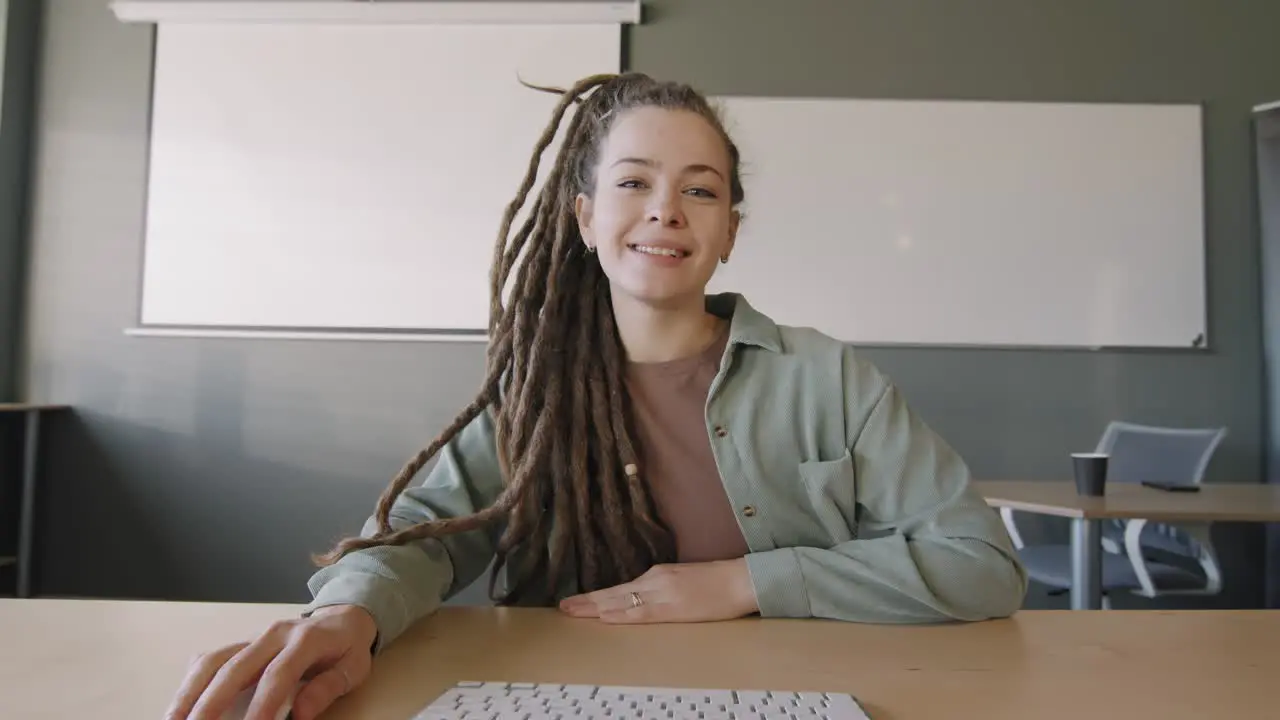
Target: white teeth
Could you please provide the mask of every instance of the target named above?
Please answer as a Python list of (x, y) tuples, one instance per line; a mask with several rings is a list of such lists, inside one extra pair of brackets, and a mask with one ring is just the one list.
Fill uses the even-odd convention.
[(635, 245), (631, 248), (642, 253), (656, 255), (664, 255), (676, 258), (683, 257), (683, 253), (677, 250), (638, 245)]

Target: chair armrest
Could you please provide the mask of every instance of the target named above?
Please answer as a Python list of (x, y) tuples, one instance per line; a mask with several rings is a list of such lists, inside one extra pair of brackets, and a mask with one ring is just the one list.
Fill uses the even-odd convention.
[[(1218, 594), (1222, 588), (1222, 576), (1211, 541), (1209, 523), (1196, 523), (1192, 524), (1177, 524), (1178, 528), (1196, 540), (1196, 559), (1205, 576), (1205, 587), (1192, 591), (1196, 594)], [(1124, 537), (1126, 554), (1142, 587), (1141, 594), (1148, 597), (1155, 597), (1158, 593), (1146, 564), (1141, 541), (1141, 535), (1148, 525), (1147, 519), (1132, 519), (1127, 523)]]
[(1156, 588), (1146, 565), (1141, 546), (1141, 535), (1148, 522), (1145, 518), (1135, 518), (1128, 520), (1125, 526), (1124, 541), (1125, 552), (1132, 566), (1141, 587), (1140, 594), (1149, 597), (1156, 597)]
[(1008, 507), (999, 507), (999, 513), (1015, 549), (1019, 550), (1024, 548), (1025, 544), (1016, 523), (1013, 509)]

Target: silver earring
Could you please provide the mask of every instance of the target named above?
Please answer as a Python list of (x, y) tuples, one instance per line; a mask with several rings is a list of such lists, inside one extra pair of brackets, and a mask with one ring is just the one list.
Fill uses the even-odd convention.
[(721, 256), (720, 260), (722, 264), (727, 264), (729, 260), (729, 256), (727, 254), (722, 256)]
[(594, 246), (588, 245), (586, 247), (587, 252), (593, 254), (596, 252), (596, 248)]

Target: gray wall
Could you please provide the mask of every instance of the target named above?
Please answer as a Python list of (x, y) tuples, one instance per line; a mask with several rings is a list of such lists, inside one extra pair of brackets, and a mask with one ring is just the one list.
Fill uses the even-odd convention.
[[(0, 403), (17, 399), (19, 357), (25, 254), (25, 230), (33, 101), (34, 94), (38, 7), (38, 0), (0, 0)], [(19, 498), (17, 475), (3, 470), (16, 467), (21, 446), (21, 417), (0, 415), (0, 556), (15, 555)], [(16, 583), (16, 567), (0, 567), (0, 594), (8, 593)]]
[(38, 7), (38, 0), (0, 0), (0, 402), (15, 399), (17, 393), (21, 306), (23, 284), (24, 246), (33, 98), (34, 98)]
[[(1267, 447), (1265, 477), (1269, 483), (1280, 484), (1280, 107), (1258, 116), (1256, 129), (1261, 241), (1262, 247), (1263, 317), (1266, 405), (1264, 428)], [(1280, 608), (1280, 523), (1269, 526), (1267, 536), (1267, 564), (1266, 607)]]
[[(457, 344), (369, 344), (125, 338), (121, 331), (136, 315), (152, 36), (146, 28), (115, 24), (103, 0), (49, 0), (42, 61), (27, 382), (33, 394), (78, 406), (77, 416), (53, 426), (43, 485), (55, 512), (46, 515), (41, 590), (46, 593), (232, 600), (306, 600), (307, 554), (359, 525), (387, 479), (465, 403), (481, 376), (482, 348)], [(633, 29), (629, 42), (632, 68), (692, 82), (712, 93), (1206, 103), (1209, 269), (1212, 351), (1207, 354), (880, 349), (872, 357), (899, 381), (920, 411), (967, 456), (980, 478), (1065, 478), (1068, 451), (1091, 446), (1110, 418), (1180, 425), (1227, 424), (1232, 432), (1210, 471), (1212, 479), (1258, 480), (1262, 470), (1262, 359), (1249, 107), (1280, 90), (1279, 5), (1248, 0), (1040, 0), (843, 0), (656, 0), (647, 3), (649, 24)], [(1218, 532), (1227, 568), (1227, 595), (1210, 603), (1252, 607), (1260, 602), (1262, 545), (1258, 528), (1225, 527)]]
[[(16, 384), (15, 366), (18, 345), (15, 330), (19, 315), (18, 302), (21, 296), (19, 250), (22, 232), (11, 220), (0, 231), (0, 402), (11, 398)], [(25, 181), (11, 149), (14, 145), (5, 129), (11, 124), (4, 119), (5, 91), (9, 85), (5, 78), (7, 39), (10, 30), (8, 0), (0, 0), (0, 179), (0, 218), (13, 217), (20, 201), (19, 188)], [(10, 102), (9, 107), (15, 107), (18, 103)]]

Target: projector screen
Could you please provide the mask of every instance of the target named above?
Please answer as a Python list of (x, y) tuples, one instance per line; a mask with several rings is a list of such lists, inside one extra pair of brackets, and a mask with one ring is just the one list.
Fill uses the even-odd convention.
[[(503, 210), (514, 196), (559, 96), (526, 88), (519, 81), (563, 88), (590, 74), (620, 71), (621, 33), (619, 25), (385, 25), (164, 23), (158, 26), (141, 314), (143, 326), (444, 331), (482, 332), (488, 322), (488, 272)], [(544, 154), (540, 178), (550, 169), (560, 136)]]

